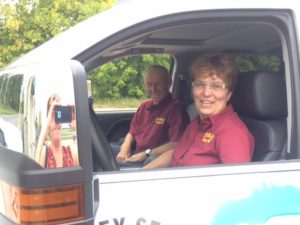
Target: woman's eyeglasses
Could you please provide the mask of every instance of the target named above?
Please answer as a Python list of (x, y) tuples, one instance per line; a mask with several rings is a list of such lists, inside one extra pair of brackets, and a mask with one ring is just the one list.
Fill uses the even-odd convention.
[(191, 83), (193, 84), (192, 85), (195, 89), (204, 90), (205, 90), (207, 86), (210, 90), (215, 91), (221, 91), (227, 88), (227, 86), (223, 83), (214, 82), (212, 83), (207, 83), (203, 81), (195, 81)]

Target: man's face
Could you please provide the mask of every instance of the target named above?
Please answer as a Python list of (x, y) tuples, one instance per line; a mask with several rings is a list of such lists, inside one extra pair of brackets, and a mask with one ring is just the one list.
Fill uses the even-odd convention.
[(154, 104), (157, 104), (166, 97), (169, 92), (169, 89), (171, 85), (171, 81), (166, 78), (165, 76), (158, 73), (155, 73), (155, 71), (151, 71), (144, 79), (145, 89), (149, 96), (153, 101)]

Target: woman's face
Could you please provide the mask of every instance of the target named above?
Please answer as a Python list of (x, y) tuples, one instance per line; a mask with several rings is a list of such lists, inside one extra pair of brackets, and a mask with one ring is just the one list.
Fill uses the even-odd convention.
[(52, 143), (56, 144), (60, 144), (61, 138), (62, 128), (61, 124), (56, 123), (55, 120), (54, 106), (57, 105), (61, 105), (61, 99), (57, 95), (53, 95), (51, 98), (50, 103), (50, 109), (49, 113), (51, 118), (50, 130), (49, 132), (51, 140)]
[(61, 124), (56, 124), (55, 127), (54, 125), (50, 131), (51, 142), (52, 141), (54, 143), (60, 144), (61, 140), (61, 132), (62, 134)]
[(193, 93), (195, 105), (199, 114), (201, 119), (203, 119), (217, 114), (224, 110), (231, 96), (232, 92), (228, 90), (225, 82), (215, 74), (213, 75), (208, 75), (200, 76), (196, 77), (193, 83)]

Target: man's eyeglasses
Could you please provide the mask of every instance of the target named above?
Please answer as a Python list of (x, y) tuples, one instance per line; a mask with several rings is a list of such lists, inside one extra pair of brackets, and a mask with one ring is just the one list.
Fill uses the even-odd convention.
[(221, 91), (227, 88), (227, 86), (223, 83), (214, 82), (212, 83), (208, 83), (201, 81), (195, 81), (191, 83), (193, 84), (192, 85), (195, 89), (204, 90), (205, 90), (207, 86), (210, 90), (215, 91)]

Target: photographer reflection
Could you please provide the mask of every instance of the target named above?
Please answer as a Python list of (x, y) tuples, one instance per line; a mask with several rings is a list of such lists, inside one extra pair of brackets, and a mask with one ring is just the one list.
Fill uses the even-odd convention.
[(50, 96), (47, 103), (47, 118), (45, 124), (43, 124), (41, 132), (39, 137), (35, 160), (41, 165), (47, 168), (69, 167), (78, 165), (78, 157), (77, 148), (72, 150), (69, 144), (66, 146), (62, 145), (62, 124), (68, 123), (69, 127), (73, 129), (75, 128), (75, 116), (74, 107), (68, 106), (61, 106), (61, 98), (55, 94)]

